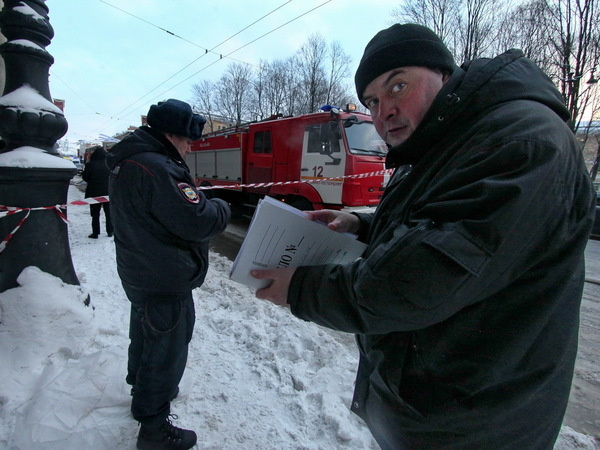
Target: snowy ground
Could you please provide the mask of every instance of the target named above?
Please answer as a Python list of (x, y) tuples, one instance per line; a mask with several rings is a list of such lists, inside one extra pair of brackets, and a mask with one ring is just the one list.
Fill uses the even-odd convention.
[[(287, 310), (256, 299), (252, 291), (228, 279), (230, 260), (213, 253), (209, 273), (203, 287), (195, 291), (197, 321), (180, 395), (173, 403), (173, 411), (180, 417), (175, 423), (194, 429), (199, 435), (198, 449), (378, 449), (364, 424), (349, 411), (357, 359), (353, 338), (295, 319)], [(113, 240), (104, 234), (96, 241), (86, 237), (92, 230), (87, 206), (70, 206), (68, 213), (72, 257), (81, 286), (71, 286), (33, 267), (24, 270), (19, 279), (20, 286), (0, 294), (0, 432), (0, 449), (134, 449), (138, 426), (129, 413), (130, 398), (125, 376), (129, 304), (123, 292), (116, 272)], [(580, 434), (565, 426), (554, 449), (598, 449), (591, 437)], [(84, 197), (78, 189), (70, 186), (69, 202)], [(89, 292), (92, 308), (82, 305)]]

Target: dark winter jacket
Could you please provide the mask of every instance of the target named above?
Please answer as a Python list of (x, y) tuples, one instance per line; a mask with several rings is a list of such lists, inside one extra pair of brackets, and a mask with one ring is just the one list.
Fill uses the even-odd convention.
[(161, 134), (148, 127), (142, 127), (113, 147), (107, 157), (107, 164), (111, 170), (109, 192), (115, 239), (118, 273), (124, 283), (140, 290), (159, 294), (184, 293), (201, 285), (207, 272), (209, 239), (221, 233), (227, 226), (230, 216), (229, 206), (220, 199), (207, 199), (202, 192), (197, 191), (187, 166), (173, 145)]
[(87, 182), (85, 193), (86, 198), (91, 197), (106, 196), (108, 195), (109, 171), (105, 161), (106, 153), (104, 149), (99, 148), (92, 153), (89, 160), (85, 165), (84, 169), (81, 176), (83, 180)]
[(357, 334), (360, 358), (352, 409), (366, 421), (382, 448), (551, 449), (559, 432), (568, 399), (577, 348), (579, 309), (584, 279), (584, 251), (592, 223), (594, 197), (580, 149), (565, 121), (569, 115), (551, 81), (516, 49), (492, 59), (477, 60), (457, 69), (442, 89), (422, 123), (407, 141), (389, 151), (387, 166), (397, 168), (374, 215), (360, 215), (362, 236), (369, 246), (363, 258), (352, 264), (299, 268), (292, 279), (288, 301), (295, 316), (332, 328)]

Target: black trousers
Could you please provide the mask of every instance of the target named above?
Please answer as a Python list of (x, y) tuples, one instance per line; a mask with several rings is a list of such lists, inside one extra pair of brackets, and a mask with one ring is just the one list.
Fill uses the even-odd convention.
[(90, 207), (90, 212), (92, 219), (92, 233), (96, 235), (100, 235), (100, 213), (102, 209), (104, 209), (106, 230), (107, 234), (113, 234), (113, 226), (111, 220), (110, 209), (110, 205), (108, 201), (103, 203), (91, 204)]
[(188, 353), (188, 346), (192, 336), (195, 319), (195, 311), (191, 292), (186, 294), (165, 296), (145, 293), (124, 284), (124, 289), (131, 303), (130, 328), (129, 333), (130, 341), (126, 382), (134, 387), (131, 409), (133, 417), (142, 424), (152, 427), (163, 423), (170, 413), (170, 400), (177, 389), (185, 369)]

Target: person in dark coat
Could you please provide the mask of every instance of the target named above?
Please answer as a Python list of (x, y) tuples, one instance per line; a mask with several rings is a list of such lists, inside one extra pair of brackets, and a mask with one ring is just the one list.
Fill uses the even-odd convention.
[[(85, 193), (85, 198), (108, 196), (108, 184), (109, 170), (105, 163), (106, 153), (102, 147), (98, 146), (91, 149), (89, 160), (85, 165), (82, 175), (82, 179), (87, 182)], [(102, 209), (104, 211), (106, 232), (108, 237), (113, 237), (113, 228), (111, 219), (109, 202), (90, 204), (90, 212), (92, 219), (92, 233), (87, 237), (97, 239), (100, 233), (100, 215)]]
[(385, 164), (394, 171), (375, 214), (315, 211), (310, 218), (326, 222), (331, 229), (356, 233), (369, 246), (363, 256), (351, 264), (254, 271), (255, 277), (274, 280), (270, 286), (257, 292), (257, 296), (289, 307), (295, 316), (337, 330), (356, 334), (360, 359), (351, 409), (364, 420), (382, 449), (552, 449), (560, 430), (568, 401), (577, 350), (579, 311), (584, 281), (584, 253), (593, 220), (595, 197), (579, 146), (567, 123), (569, 116), (559, 92), (545, 74), (519, 50), (510, 50), (492, 59), (476, 59), (458, 67), (441, 39), (427, 28), (413, 24), (397, 24), (380, 32), (368, 43), (354, 78), (359, 99), (370, 110), (375, 127), (390, 148)]
[(197, 190), (184, 158), (192, 142), (200, 138), (205, 120), (202, 116), (195, 114), (187, 103), (174, 99), (170, 99), (151, 106), (147, 115), (148, 126), (142, 126), (113, 147), (107, 157), (107, 164), (110, 169), (109, 194), (115, 233), (117, 268), (126, 294), (131, 303), (128, 361), (126, 382), (132, 386), (132, 415), (141, 425), (137, 442), (137, 449), (187, 449), (195, 445), (197, 437), (194, 431), (178, 428), (170, 420), (170, 402), (179, 392), (179, 384), (187, 362), (188, 346), (194, 329), (195, 313), (192, 290), (202, 284), (208, 269), (208, 240), (224, 231), (230, 219), (230, 211), (227, 203), (219, 199), (207, 199), (203, 193)]

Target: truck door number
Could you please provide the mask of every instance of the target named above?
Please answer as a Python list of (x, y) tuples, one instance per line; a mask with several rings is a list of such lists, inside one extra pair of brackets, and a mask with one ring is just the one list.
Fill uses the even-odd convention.
[(323, 177), (323, 167), (321, 166), (316, 166), (312, 168), (314, 176), (315, 177)]

